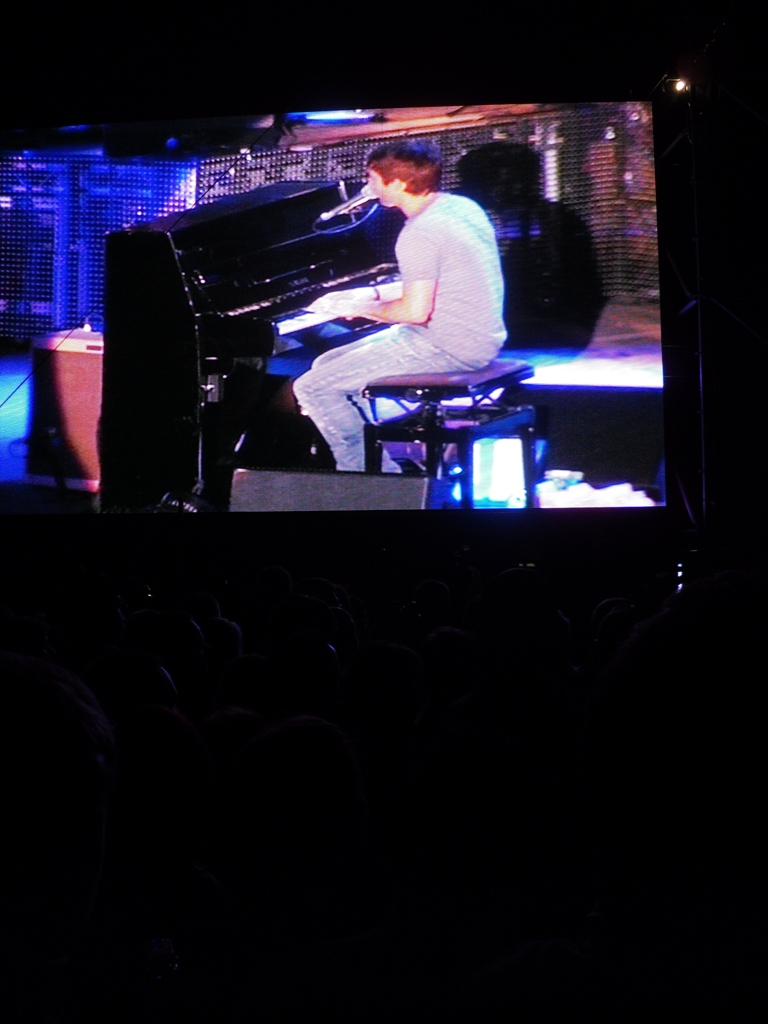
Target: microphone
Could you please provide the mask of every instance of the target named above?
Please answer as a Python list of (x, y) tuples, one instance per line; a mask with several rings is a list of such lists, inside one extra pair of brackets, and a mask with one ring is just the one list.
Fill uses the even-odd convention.
[(366, 184), (356, 196), (337, 206), (331, 210), (320, 214), (319, 220), (324, 222), (334, 218), (351, 212), (359, 207), (371, 202), (376, 201), (376, 197)]

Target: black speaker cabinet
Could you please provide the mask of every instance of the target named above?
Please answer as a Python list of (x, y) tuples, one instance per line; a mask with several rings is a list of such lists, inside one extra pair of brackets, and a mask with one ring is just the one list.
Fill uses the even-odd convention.
[(72, 489), (96, 492), (99, 488), (100, 472), (97, 438), (101, 404), (103, 345), (102, 334), (93, 331), (76, 330), (58, 332), (33, 340), (32, 412), (27, 454), (26, 481), (32, 484), (66, 487)]
[(535, 383), (521, 385), (522, 400), (536, 407), (538, 427), (548, 442), (547, 468), (580, 471), (593, 487), (603, 487), (621, 482), (631, 483), (635, 489), (644, 489), (658, 482), (663, 456), (663, 391), (659, 388), (641, 388), (569, 386), (540, 386)]
[(248, 469), (236, 469), (233, 478), (229, 511), (244, 512), (403, 510), (423, 509), (427, 507), (429, 486), (433, 483), (429, 478), (394, 474), (370, 475), (362, 473), (308, 472)]

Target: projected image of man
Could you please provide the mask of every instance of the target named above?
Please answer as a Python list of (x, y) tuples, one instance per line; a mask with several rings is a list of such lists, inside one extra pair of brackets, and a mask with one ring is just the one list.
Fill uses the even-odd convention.
[[(395, 246), (402, 284), (396, 297), (373, 288), (336, 292), (322, 297), (311, 308), (332, 317), (362, 317), (393, 326), (387, 330), (325, 353), (315, 360), (310, 370), (294, 382), (294, 391), (303, 412), (311, 417), (332, 450), (338, 471), (362, 471), (364, 467), (362, 388), (377, 377), (411, 373), (457, 372), (481, 369), (496, 357), (507, 335), (503, 320), (503, 280), (494, 230), (485, 212), (472, 200), (440, 191), (442, 161), (437, 147), (409, 139), (376, 147), (367, 159), (368, 188), (383, 206), (399, 208), (407, 218)], [(399, 467), (384, 453), (384, 471), (399, 471)]]

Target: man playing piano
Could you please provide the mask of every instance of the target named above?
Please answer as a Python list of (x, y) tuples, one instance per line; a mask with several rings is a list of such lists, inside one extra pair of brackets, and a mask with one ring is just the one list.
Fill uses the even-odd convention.
[[(332, 450), (338, 471), (364, 471), (362, 389), (377, 377), (413, 373), (458, 372), (483, 368), (496, 357), (507, 335), (502, 317), (503, 281), (494, 230), (484, 211), (470, 199), (439, 191), (442, 166), (439, 150), (429, 144), (407, 139), (377, 147), (367, 159), (368, 189), (384, 207), (398, 207), (407, 217), (395, 247), (402, 283), (395, 298), (385, 288), (366, 288), (334, 292), (320, 298), (309, 308), (332, 317), (365, 318), (393, 326), (389, 329), (325, 353), (315, 360), (310, 370), (294, 382), (294, 392), (303, 412), (313, 420)], [(383, 471), (398, 472), (400, 468), (384, 452)]]

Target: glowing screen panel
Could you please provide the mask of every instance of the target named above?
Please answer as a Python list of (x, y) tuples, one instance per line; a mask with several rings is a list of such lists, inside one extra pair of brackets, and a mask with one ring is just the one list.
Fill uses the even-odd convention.
[[(174, 254), (179, 280), (167, 282), (189, 301), (190, 337), (161, 356), (159, 383), (147, 392), (140, 418), (158, 418), (153, 445), (138, 431), (124, 477), (147, 471), (147, 487), (120, 489), (121, 455), (105, 452), (106, 493), (116, 493), (113, 511), (146, 511), (168, 501), (190, 507), (227, 506), (227, 479), (214, 466), (293, 474), (300, 489), (308, 473), (334, 473), (334, 455), (321, 431), (299, 414), (291, 385), (323, 354), (363, 340), (382, 327), (361, 317), (315, 317), (306, 309), (334, 290), (373, 289), (384, 298), (398, 296), (397, 239), (405, 221), (402, 211), (370, 201), (319, 219), (359, 195), (367, 180), (367, 160), (374, 148), (408, 138), (440, 149), (443, 191), (479, 205), (492, 226), (504, 281), (503, 318), (507, 338), (496, 359), (530, 367), (512, 386), (489, 395), (448, 398), (431, 409), (447, 427), (476, 422), (483, 428), (462, 459), (449, 438), (430, 453), (423, 431), (381, 442), (383, 468), (400, 474), (432, 477), (425, 507), (495, 509), (646, 506), (664, 504), (661, 348), (654, 165), (650, 103), (622, 103), (542, 104), (317, 112), (185, 124), (143, 145), (141, 133), (116, 148), (108, 134), (97, 144), (0, 152), (0, 335), (17, 343), (13, 357), (0, 357), (0, 479), (85, 490), (100, 500), (97, 434), (101, 415), (121, 417), (117, 432), (130, 438), (134, 423), (121, 389), (136, 390), (132, 373), (151, 372), (161, 297), (150, 300), (136, 273), (135, 304), (146, 330), (134, 332), (137, 364), (100, 394), (102, 354), (109, 361), (110, 334), (119, 341), (121, 325), (109, 322), (105, 283), (114, 291), (132, 288), (130, 259), (110, 270), (106, 237), (155, 234)], [(374, 408), (360, 394), (352, 396), (361, 418), (416, 425), (420, 407), (416, 393)], [(525, 472), (522, 440), (508, 429), (510, 407), (532, 406), (536, 414), (533, 468)], [(188, 409), (177, 402), (170, 420), (161, 407), (181, 378), (193, 380)], [(356, 482), (351, 507), (366, 507), (364, 481)], [(174, 417), (185, 422), (191, 434), (179, 449)], [(74, 348), (66, 339), (91, 331), (94, 343)], [(75, 380), (88, 381), (86, 401)], [(245, 294), (241, 310), (231, 296)]]

